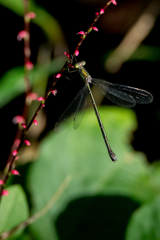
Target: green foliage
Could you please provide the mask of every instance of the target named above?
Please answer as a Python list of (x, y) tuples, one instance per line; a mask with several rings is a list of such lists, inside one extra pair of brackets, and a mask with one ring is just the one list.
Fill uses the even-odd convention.
[[(94, 196), (102, 195), (107, 197), (112, 196), (124, 196), (136, 201), (142, 206), (132, 214), (126, 233), (126, 240), (160, 240), (160, 234), (159, 228), (160, 222), (160, 210), (159, 206), (160, 196), (160, 183), (159, 179), (160, 173), (160, 163), (148, 165), (145, 155), (142, 153), (134, 151), (130, 143), (132, 139), (132, 133), (137, 127), (136, 117), (132, 110), (115, 107), (100, 108), (100, 113), (106, 130), (109, 141), (113, 149), (117, 156), (118, 161), (114, 164), (110, 159), (97, 122), (93, 109), (87, 112), (83, 122), (76, 132), (70, 126), (57, 136), (52, 130), (41, 142), (39, 155), (35, 162), (30, 165), (29, 173), (26, 178), (26, 183), (30, 193), (32, 204), (32, 215), (42, 209), (56, 192), (59, 187), (66, 177), (68, 175), (72, 176), (73, 180), (53, 207), (48, 213), (29, 226), (29, 232), (22, 233), (23, 230), (19, 230), (11, 238), (20, 240), (31, 239), (30, 234), (35, 239), (43, 240), (46, 239), (58, 239), (55, 224), (57, 218), (70, 202), (81, 197)], [(10, 194), (2, 198), (0, 213), (0, 233), (11, 229), (18, 224), (28, 218), (28, 206), (25, 195), (22, 188), (18, 185), (14, 185), (8, 188)], [(24, 75), (24, 71), (23, 67), (19, 67), (11, 69), (3, 75), (0, 81), (0, 108), (25, 91)], [(47, 12), (33, 1), (29, 1), (30, 10), (35, 12), (37, 17), (31, 21), (36, 24), (43, 30), (46, 37), (53, 45), (60, 44), (64, 44), (64, 37), (59, 23)], [(50, 75), (59, 71), (62, 67), (64, 62), (64, 58), (59, 58), (44, 66), (35, 66), (30, 75), (31, 84), (40, 83)], [(155, 61), (159, 60), (159, 48), (155, 48), (147, 46), (140, 46), (129, 60), (144, 60)], [(23, 1), (17, 0), (0, 0), (0, 4), (6, 7), (17, 14), (23, 17)]]
[(159, 229), (160, 223), (160, 195), (158, 195), (154, 200), (148, 203), (141, 206), (132, 216), (127, 229), (126, 240), (152, 240), (159, 240), (160, 238), (160, 227)]
[[(75, 132), (71, 125), (60, 134), (56, 134), (52, 131), (41, 141), (39, 157), (30, 166), (26, 181), (29, 190), (31, 195), (32, 207), (32, 214), (40, 211), (53, 196), (68, 174), (73, 178), (70, 184), (49, 212), (29, 226), (30, 233), (33, 238), (41, 240), (45, 239), (47, 232), (47, 239), (58, 239), (55, 223), (60, 213), (65, 209), (69, 202), (82, 197), (92, 197), (101, 195), (106, 196), (118, 196), (130, 198), (142, 205), (131, 217), (127, 231), (126, 240), (139, 239), (147, 239), (158, 240), (159, 234), (157, 227), (160, 223), (159, 212), (159, 195), (160, 183), (159, 179), (160, 171), (160, 163), (149, 166), (143, 153), (135, 152), (130, 144), (132, 137), (132, 133), (137, 127), (135, 115), (132, 110), (115, 107), (101, 107), (100, 112), (109, 140), (113, 150), (117, 156), (118, 160), (115, 164), (110, 159), (99, 128), (93, 109), (87, 111), (81, 126)], [(14, 217), (17, 213), (21, 214), (27, 205), (25, 199), (22, 199), (23, 205), (19, 203), (17, 196), (22, 196), (15, 188), (13, 198), (11, 189), (8, 197), (3, 197), (4, 201), (2, 204), (3, 213), (7, 216), (5, 222), (2, 217), (3, 225), (1, 225), (1, 231), (9, 229), (25, 219), (26, 215), (16, 221)], [(21, 237), (16, 238), (20, 240), (24, 238), (29, 239), (28, 233), (25, 232)]]
[[(26, 197), (24, 192), (21, 186), (19, 185), (13, 185), (7, 188), (8, 192), (9, 190), (9, 195), (2, 198), (0, 209), (0, 234), (4, 232), (5, 231), (11, 230), (12, 228), (16, 226), (20, 223), (25, 220), (29, 217), (28, 206)], [(18, 236), (22, 233), (24, 229), (20, 229), (10, 238), (8, 239), (17, 239)]]
[[(16, 68), (8, 70), (2, 77), (0, 80), (0, 107), (2, 107), (10, 101), (17, 97), (21, 94), (25, 92), (26, 88), (24, 80), (24, 67), (16, 67)], [(50, 75), (56, 73), (62, 69), (65, 60), (64, 57), (60, 57), (51, 61), (50, 63), (43, 66), (35, 66), (33, 70), (31, 71), (30, 76), (30, 80), (31, 84), (39, 84), (43, 82)]]
[(55, 222), (57, 217), (64, 208), (71, 200), (84, 196), (95, 196), (101, 194), (106, 196), (114, 195), (125, 196), (136, 200), (143, 204), (144, 203), (154, 201), (154, 199), (159, 192), (159, 183), (156, 172), (156, 169), (160, 169), (160, 166), (150, 168), (146, 161), (144, 154), (135, 152), (129, 143), (131, 139), (131, 133), (136, 129), (136, 119), (133, 111), (131, 110), (115, 107), (109, 107), (105, 108), (101, 108), (100, 111), (107, 133), (111, 145), (117, 156), (118, 160), (115, 164), (110, 160), (95, 116), (93, 110), (87, 112), (80, 128), (74, 132), (71, 125), (61, 133), (57, 135), (52, 132), (49, 133), (42, 142), (40, 148), (40, 154), (35, 163), (33, 163), (28, 174), (27, 183), (30, 189), (33, 203), (33, 213), (38, 211), (45, 206), (45, 205), (54, 194), (67, 175), (69, 174), (74, 178), (67, 189), (50, 212), (30, 226), (32, 233), (36, 239), (45, 239), (46, 231), (49, 239), (56, 239), (56, 232), (52, 223)]
[(159, 47), (151, 46), (144, 45), (140, 45), (135, 51), (129, 59), (129, 61), (135, 61), (139, 60), (144, 61), (142, 60), (147, 61), (151, 61), (156, 62), (160, 60), (160, 49)]
[[(160, 60), (160, 48), (158, 47), (146, 45), (141, 44), (134, 52), (127, 61), (147, 61), (156, 62)], [(108, 57), (110, 55), (114, 52), (114, 49), (111, 50), (104, 54), (103, 59), (104, 62)]]

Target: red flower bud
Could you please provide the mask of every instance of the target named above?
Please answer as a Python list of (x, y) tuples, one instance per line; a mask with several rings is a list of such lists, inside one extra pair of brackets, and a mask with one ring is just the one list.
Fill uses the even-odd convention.
[(14, 175), (20, 175), (18, 171), (15, 169), (14, 169), (10, 172)]
[(79, 51), (77, 49), (75, 52), (75, 56), (78, 56), (79, 55)]
[(104, 13), (104, 9), (101, 9), (100, 12), (100, 14), (103, 14)]
[(66, 52), (64, 52), (64, 56), (65, 54), (69, 59), (70, 55)]
[(25, 140), (24, 143), (25, 144), (29, 146), (30, 146), (30, 142), (27, 140)]
[(38, 124), (37, 120), (33, 120), (34, 124), (37, 125)]
[(117, 2), (115, 0), (111, 0), (111, 2), (115, 5), (117, 5)]
[(61, 76), (61, 74), (59, 72), (56, 76), (56, 78), (60, 78)]
[(20, 124), (24, 122), (25, 122), (25, 120), (23, 116), (18, 115), (16, 116), (12, 119), (13, 124), (15, 124), (20, 123)]
[(79, 34), (84, 35), (86, 33), (83, 31), (81, 31), (76, 34)]
[(0, 185), (3, 185), (4, 183), (4, 181), (2, 180), (0, 180)]
[(96, 27), (92, 27), (93, 30), (98, 31), (98, 28)]
[(20, 41), (25, 38), (29, 38), (29, 33), (27, 31), (23, 30), (19, 32), (17, 36), (17, 40)]
[(3, 196), (7, 196), (9, 193), (9, 191), (7, 190), (3, 190), (2, 193)]
[(45, 100), (44, 99), (43, 97), (40, 97), (36, 100), (41, 101)]
[(31, 61), (27, 61), (25, 65), (25, 67), (29, 70), (33, 69), (33, 63)]
[(18, 150), (14, 150), (12, 153), (13, 156), (16, 156), (18, 152), (16, 151)]
[(52, 94), (55, 96), (57, 94), (57, 90), (55, 89), (56, 90), (52, 90)]
[(25, 130), (26, 128), (26, 124), (22, 123), (21, 125)]

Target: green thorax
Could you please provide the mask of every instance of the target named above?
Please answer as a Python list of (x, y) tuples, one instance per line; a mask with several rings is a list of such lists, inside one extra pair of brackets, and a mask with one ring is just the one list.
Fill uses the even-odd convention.
[(90, 75), (87, 71), (83, 66), (85, 65), (85, 61), (80, 62), (75, 64), (75, 68), (77, 68), (80, 75), (84, 82), (85, 80), (85, 82), (88, 81), (86, 82), (91, 82), (91, 76)]
[(82, 69), (78, 69), (78, 71), (80, 75), (84, 82), (85, 81), (86, 81), (89, 76), (90, 76), (86, 69), (84, 68), (80, 68)]

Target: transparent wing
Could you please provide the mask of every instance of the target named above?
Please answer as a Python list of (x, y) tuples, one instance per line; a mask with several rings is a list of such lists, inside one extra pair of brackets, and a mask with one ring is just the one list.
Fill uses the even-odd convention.
[(77, 129), (81, 123), (83, 119), (85, 112), (87, 104), (87, 99), (86, 97), (88, 93), (88, 90), (86, 84), (85, 85), (82, 90), (82, 94), (80, 95), (79, 99), (77, 106), (75, 114), (74, 112), (74, 116), (73, 123), (74, 129)]
[[(86, 84), (78, 93), (74, 99), (69, 105), (67, 108), (60, 117), (58, 121), (55, 125), (54, 130), (57, 134), (58, 133), (62, 131), (70, 124), (73, 119), (74, 123), (74, 127), (76, 130), (80, 124), (83, 118), (84, 114), (85, 113), (82, 113), (78, 114), (78, 112), (85, 108), (86, 104), (85, 99), (86, 99), (87, 91)], [(63, 124), (60, 123), (64, 122), (63, 123)], [(72, 116), (74, 117), (71, 117)]]
[(128, 86), (127, 86), (116, 84), (111, 83), (103, 80), (97, 79), (92, 78), (92, 83), (98, 86), (99, 86), (100, 89), (105, 96), (114, 103), (121, 106), (126, 107), (131, 107), (135, 106), (136, 103), (143, 104), (147, 104), (153, 101), (153, 97), (152, 94), (147, 91), (140, 89)]

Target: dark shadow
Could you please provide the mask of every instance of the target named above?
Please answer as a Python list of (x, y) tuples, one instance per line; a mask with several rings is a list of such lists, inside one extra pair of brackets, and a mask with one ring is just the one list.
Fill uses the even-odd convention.
[(124, 240), (125, 232), (128, 222), (132, 213), (139, 207), (139, 203), (136, 202), (126, 197), (116, 196), (97, 196), (95, 197), (83, 197), (79, 199), (73, 201), (68, 204), (66, 208), (58, 217), (56, 221), (56, 225), (57, 233), (59, 237), (59, 240)]

